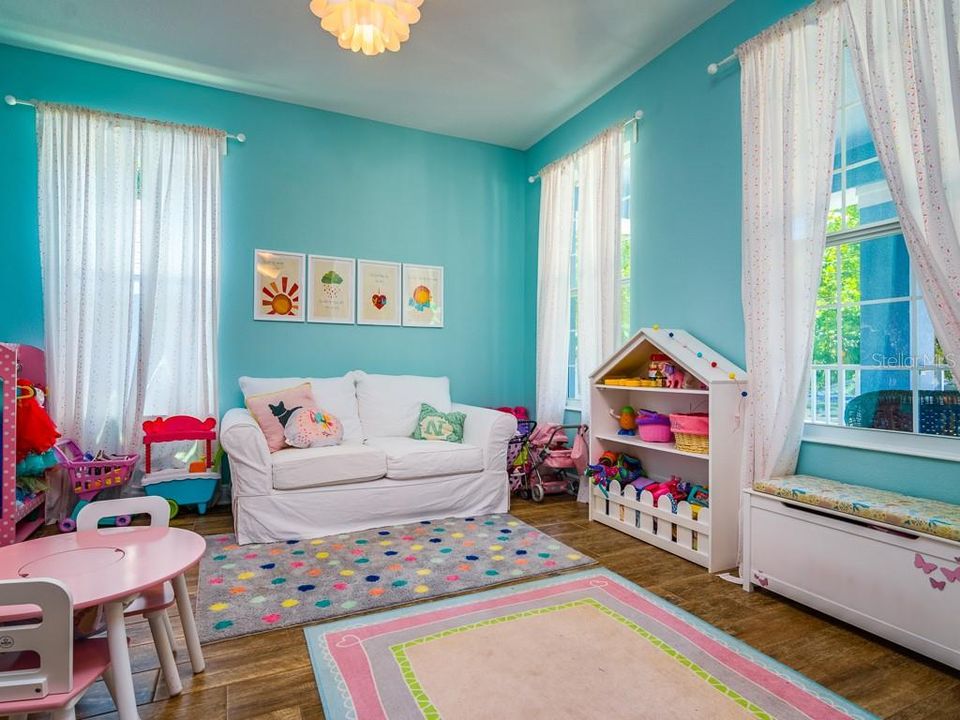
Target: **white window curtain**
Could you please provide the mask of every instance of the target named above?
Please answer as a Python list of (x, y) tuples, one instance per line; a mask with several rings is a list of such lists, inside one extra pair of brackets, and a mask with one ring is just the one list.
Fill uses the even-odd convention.
[(808, 382), (817, 289), (825, 241), (843, 41), (841, 5), (835, 0), (826, 0), (809, 7), (781, 21), (737, 49), (741, 64), (741, 101), (743, 157), (743, 301), (750, 388), (744, 423), (743, 484), (749, 486), (754, 479), (795, 471), (803, 426), (804, 396)]
[[(538, 259), (537, 394), (537, 420), (542, 423), (562, 423), (567, 399), (567, 366), (570, 323), (570, 258), (577, 240), (577, 359), (582, 422), (589, 423), (589, 375), (617, 346), (620, 328), (619, 280), (620, 266), (620, 225), (622, 128), (618, 125), (603, 132), (580, 150), (546, 167), (541, 173), (541, 199)], [(578, 194), (576, 225), (574, 218), (574, 189)]]
[(960, 2), (956, 0), (846, 0), (848, 41), (867, 118), (898, 213), (910, 255), (919, 278), (931, 320), (955, 379), (960, 371), (960, 177)]
[(620, 328), (620, 260), (622, 128), (618, 125), (605, 131), (581, 151), (578, 156), (579, 192), (577, 275), (578, 308), (577, 321), (579, 384), (582, 423), (589, 424), (590, 374), (619, 346)]
[(563, 423), (567, 393), (567, 366), (570, 320), (570, 263), (573, 245), (575, 169), (573, 157), (566, 157), (541, 170), (541, 190), (538, 261), (536, 376), (536, 417), (540, 423)]
[(138, 450), (144, 413), (215, 415), (220, 181), (220, 157), (226, 140), (223, 132), (169, 125), (98, 113), (80, 108), (43, 104), (37, 107), (39, 223), (43, 274), (46, 347), (52, 414), (61, 432), (91, 451), (127, 452)]

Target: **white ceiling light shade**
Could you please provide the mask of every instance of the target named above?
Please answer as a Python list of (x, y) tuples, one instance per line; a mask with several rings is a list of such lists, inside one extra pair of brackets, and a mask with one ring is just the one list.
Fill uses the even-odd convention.
[(422, 17), (418, 9), (424, 0), (310, 0), (310, 11), (321, 20), (321, 27), (337, 38), (340, 47), (370, 56), (380, 54), (388, 50), (395, 52), (399, 50), (402, 43), (409, 39), (410, 25), (415, 24)]

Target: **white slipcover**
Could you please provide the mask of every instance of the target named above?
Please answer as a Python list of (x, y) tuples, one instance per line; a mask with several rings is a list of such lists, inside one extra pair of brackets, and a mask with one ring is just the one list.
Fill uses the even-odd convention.
[(438, 441), (425, 441), (401, 437), (369, 438), (366, 444), (371, 448), (375, 448), (385, 453), (386, 459), (386, 477), (397, 480), (477, 472), (483, 470), (483, 458), (480, 448), (469, 444)]
[[(221, 443), (229, 458), (229, 473), (232, 484), (234, 524), (239, 544), (308, 538), (417, 521), (505, 512), (510, 508), (506, 466), (507, 445), (517, 429), (514, 416), (480, 407), (444, 403), (447, 378), (392, 378), (415, 390), (418, 404), (425, 401), (442, 410), (463, 412), (466, 416), (463, 444), (411, 440), (408, 436), (411, 429), (398, 436), (376, 437), (363, 444), (349, 442), (335, 448), (289, 449), (270, 454), (262, 431), (247, 410), (238, 408), (228, 411), (221, 421)], [(366, 389), (380, 385), (388, 390), (379, 404), (370, 394), (368, 407), (378, 407), (395, 421), (409, 411), (411, 395), (397, 388), (397, 384), (375, 380)], [(378, 472), (399, 475), (371, 480), (376, 455)], [(291, 386), (291, 379), (281, 379), (266, 390)], [(268, 381), (247, 382), (247, 389)], [(349, 373), (346, 378), (361, 378), (363, 373)], [(391, 406), (396, 399), (405, 410)], [(450, 474), (426, 475), (442, 471)]]
[(358, 443), (343, 443), (339, 445), (314, 448), (287, 448), (272, 454), (272, 487), (277, 490), (295, 490), (341, 483), (375, 480), (384, 476), (387, 470), (386, 455), (384, 450)]
[(449, 379), (444, 377), (397, 376), (368, 374), (363, 372), (356, 372), (356, 392), (360, 418), (365, 437), (409, 437), (413, 432), (418, 419), (422, 403), (427, 403), (445, 414), (451, 410)]

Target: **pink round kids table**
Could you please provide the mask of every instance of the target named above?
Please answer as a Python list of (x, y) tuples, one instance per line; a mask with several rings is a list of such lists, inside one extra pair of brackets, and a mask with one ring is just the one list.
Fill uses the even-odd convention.
[[(138, 720), (124, 618), (124, 601), (171, 579), (194, 672), (203, 672), (204, 663), (184, 573), (200, 560), (206, 548), (204, 538), (190, 531), (165, 527), (129, 527), (94, 530), (48, 536), (0, 548), (0, 579), (49, 577), (59, 580), (69, 588), (76, 610), (98, 605), (105, 605), (108, 642), (115, 680), (116, 703), (120, 720)], [(11, 607), (3, 613), (9, 620), (17, 611)]]

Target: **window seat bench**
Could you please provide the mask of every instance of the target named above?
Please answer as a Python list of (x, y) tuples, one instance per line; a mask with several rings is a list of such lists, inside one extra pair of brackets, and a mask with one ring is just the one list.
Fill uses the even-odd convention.
[(960, 506), (811, 476), (795, 475), (761, 481), (744, 491), (742, 579), (745, 590), (762, 587), (895, 642), (960, 670)]

